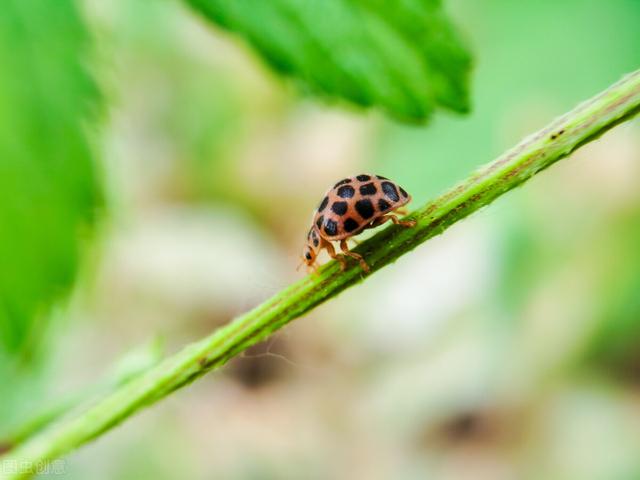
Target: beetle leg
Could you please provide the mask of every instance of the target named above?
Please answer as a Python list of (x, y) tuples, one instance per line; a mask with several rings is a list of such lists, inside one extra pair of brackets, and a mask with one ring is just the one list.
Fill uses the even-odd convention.
[(397, 216), (393, 214), (389, 214), (376, 218), (371, 224), (371, 228), (376, 227), (384, 223), (390, 219), (394, 224), (399, 225), (406, 227), (413, 227), (417, 224), (415, 220), (409, 220), (405, 221), (399, 220)]
[(329, 241), (322, 239), (322, 243), (321, 248), (326, 248), (327, 251), (330, 257), (338, 261), (341, 265), (341, 269), (343, 272), (346, 268), (346, 260), (343, 255), (337, 254), (333, 245)]
[(394, 224), (403, 226), (408, 228), (415, 227), (417, 222), (414, 220), (407, 220), (405, 221), (399, 220), (397, 216), (392, 214), (388, 214), (391, 220)]
[(390, 220), (389, 216), (388, 215), (384, 215), (380, 217), (379, 217), (372, 221), (368, 228), (374, 228), (384, 223), (388, 220)]
[(367, 273), (370, 271), (369, 267), (362, 256), (362, 255), (350, 251), (347, 244), (347, 241), (343, 239), (340, 242), (340, 246), (343, 253), (347, 256), (354, 258), (358, 260), (362, 269)]

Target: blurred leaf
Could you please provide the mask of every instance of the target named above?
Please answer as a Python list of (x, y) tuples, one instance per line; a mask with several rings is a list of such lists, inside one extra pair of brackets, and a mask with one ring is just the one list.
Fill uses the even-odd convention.
[(471, 62), (469, 55), (442, 9), (439, 0), (400, 0), (392, 2), (381, 0), (328, 0), (317, 2), (302, 0), (246, 0), (238, 2), (223, 0), (186, 0), (208, 18), (227, 29), (240, 33), (257, 49), (272, 66), (284, 74), (295, 76), (313, 91), (323, 95), (345, 99), (363, 106), (378, 106), (393, 116), (410, 121), (426, 120), (436, 104), (460, 112), (469, 111), (468, 76)]
[(640, 352), (637, 347), (640, 339), (640, 256), (638, 245), (640, 241), (640, 211), (636, 211), (620, 215), (607, 229), (610, 233), (607, 244), (603, 247), (610, 256), (604, 264), (599, 291), (600, 307), (596, 313), (598, 320), (592, 336), (584, 350), (584, 360), (593, 367), (605, 370), (620, 378), (640, 382)]
[(159, 363), (161, 361), (164, 351), (164, 339), (159, 336), (155, 336), (143, 344), (128, 352), (122, 357), (118, 361), (111, 369), (103, 382), (106, 388), (112, 389), (125, 384), (132, 380)]
[[(517, 2), (506, 0), (461, 0), (456, 3), (472, 39), (478, 58), (473, 77), (473, 113), (463, 118), (445, 115), (437, 116), (427, 129), (390, 123), (379, 134), (373, 148), (376, 157), (375, 170), (396, 180), (419, 201), (437, 195), (453, 182), (520, 139), (523, 134), (542, 125), (557, 112), (571, 108), (577, 102), (638, 67), (640, 57), (640, 2), (636, 0), (609, 0), (604, 9), (601, 0), (580, 0)], [(543, 24), (544, 34), (540, 34)]]
[(68, 293), (75, 277), (81, 244), (92, 222), (99, 199), (93, 155), (85, 133), (87, 120), (95, 113), (98, 96), (96, 87), (87, 71), (85, 61), (89, 40), (74, 2), (70, 0), (9, 0), (4, 2), (0, 19), (0, 348), (12, 353), (29, 354), (36, 346), (43, 330), (42, 320), (46, 318), (53, 303)]
[(27, 420), (12, 427), (6, 432), (0, 431), (0, 446), (4, 445), (8, 446), (17, 445), (56, 420), (81, 405), (91, 401), (95, 397), (112, 391), (134, 379), (160, 362), (162, 358), (164, 347), (164, 340), (157, 335), (144, 344), (127, 353), (114, 364), (106, 375), (95, 384), (87, 388), (68, 394), (63, 398), (53, 401), (49, 400), (45, 408), (38, 411), (30, 411)]

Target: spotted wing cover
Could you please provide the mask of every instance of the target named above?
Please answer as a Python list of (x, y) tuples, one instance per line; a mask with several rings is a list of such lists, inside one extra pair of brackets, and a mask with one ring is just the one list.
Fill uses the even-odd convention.
[(324, 196), (317, 210), (313, 220), (314, 224), (324, 238), (331, 241), (344, 239), (355, 235), (367, 227), (377, 218), (408, 203), (411, 199), (410, 195), (395, 183), (382, 176), (362, 174), (347, 178), (337, 183)]

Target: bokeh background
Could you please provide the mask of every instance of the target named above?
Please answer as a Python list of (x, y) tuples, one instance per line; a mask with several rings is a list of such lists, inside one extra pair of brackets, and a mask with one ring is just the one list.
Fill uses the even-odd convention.
[[(60, 478), (77, 479), (493, 479), (640, 479), (640, 122), (624, 124), (361, 284), (288, 326), (272, 338), (66, 458)], [(270, 70), (243, 40), (213, 27), (179, 1), (85, 0), (79, 4), (96, 46), (91, 67), (105, 104), (100, 128), (90, 131), (100, 162), (98, 180), (104, 184), (98, 225), (91, 237), (72, 296), (45, 319), (27, 361), (3, 352), (0, 373), (0, 432), (8, 436), (26, 420), (110, 386), (114, 381), (228, 322), (302, 275), (295, 270), (313, 209), (328, 186), (346, 175), (371, 171), (395, 179), (422, 204), (531, 132), (640, 66), (640, 3), (636, 0), (564, 0), (560, 1), (452, 0), (445, 3), (473, 51), (472, 112), (466, 116), (438, 112), (426, 126), (405, 126), (378, 113), (318, 101)]]

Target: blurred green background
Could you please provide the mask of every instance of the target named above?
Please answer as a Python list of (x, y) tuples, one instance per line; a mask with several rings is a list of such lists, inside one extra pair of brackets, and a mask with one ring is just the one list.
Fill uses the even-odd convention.
[[(636, 0), (447, 1), (446, 6), (470, 46), (474, 57), (470, 115), (436, 112), (426, 126), (406, 126), (379, 113), (317, 100), (269, 69), (244, 41), (211, 25), (181, 2), (152, 0), (83, 0), (77, 13), (65, 1), (54, 11), (37, 2), (8, 1), (0, 29), (0, 293), (13, 292), (0, 300), (0, 438), (10, 438), (26, 419), (120, 380), (127, 371), (156, 360), (160, 344), (146, 343), (158, 335), (167, 354), (232, 319), (301, 276), (295, 269), (313, 210), (325, 189), (341, 177), (371, 171), (395, 179), (420, 205), (547, 122), (640, 66), (640, 3)], [(74, 479), (538, 479), (640, 479), (640, 130), (638, 119), (622, 126), (354, 288), (282, 330), (275, 337), (65, 459), (62, 472), (50, 477)], [(42, 305), (57, 299), (53, 311)]]

